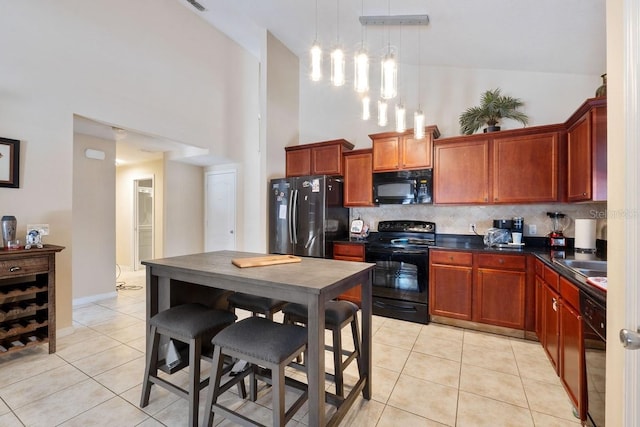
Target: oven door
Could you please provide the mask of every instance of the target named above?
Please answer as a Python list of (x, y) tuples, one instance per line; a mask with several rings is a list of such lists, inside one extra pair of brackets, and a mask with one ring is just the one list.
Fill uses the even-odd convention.
[(365, 257), (367, 262), (375, 263), (372, 292), (373, 296), (373, 313), (379, 315), (422, 323), (428, 323), (429, 319), (428, 308), (428, 252), (424, 250), (411, 251), (402, 249), (377, 248), (367, 248)]

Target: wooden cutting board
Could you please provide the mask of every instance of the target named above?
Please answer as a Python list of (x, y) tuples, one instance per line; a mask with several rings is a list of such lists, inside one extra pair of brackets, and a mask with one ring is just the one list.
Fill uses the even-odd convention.
[(301, 258), (291, 255), (267, 255), (269, 256), (264, 256), (248, 258), (241, 258), (233, 259), (232, 263), (238, 267), (243, 268), (250, 267), (265, 266), (289, 263), (294, 263), (301, 262)]

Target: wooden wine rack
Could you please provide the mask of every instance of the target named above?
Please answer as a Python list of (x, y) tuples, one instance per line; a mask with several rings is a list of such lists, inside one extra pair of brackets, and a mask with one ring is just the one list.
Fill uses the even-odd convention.
[(42, 248), (8, 250), (0, 249), (0, 358), (4, 355), (47, 342), (49, 346), (49, 353), (54, 353), (56, 348), (55, 307), (55, 253), (65, 249), (60, 246), (46, 245)]

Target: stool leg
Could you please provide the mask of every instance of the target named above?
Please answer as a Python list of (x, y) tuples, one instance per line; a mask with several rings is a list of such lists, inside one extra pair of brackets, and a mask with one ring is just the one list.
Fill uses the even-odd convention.
[(280, 364), (280, 365), (271, 367), (272, 371), (272, 404), (273, 426), (284, 426), (285, 412), (285, 394), (284, 385), (285, 381), (284, 376), (284, 365)]
[(201, 345), (201, 338), (190, 339), (189, 346), (189, 384), (188, 388), (189, 400), (189, 425), (193, 427), (198, 427), (198, 421), (199, 398), (200, 384), (200, 367)]
[(212, 364), (210, 378), (214, 379), (209, 381), (209, 389), (205, 406), (205, 418), (202, 426), (212, 427), (214, 415), (212, 411), (213, 404), (217, 403), (218, 395), (223, 369), (223, 356), (220, 347), (216, 346), (214, 350), (214, 354)]
[(336, 390), (336, 396), (344, 397), (343, 375), (342, 354), (342, 348), (341, 329), (336, 329), (332, 330), (333, 340), (334, 369), (334, 374)]
[(351, 323), (352, 334), (354, 343), (354, 350), (356, 353), (356, 361), (360, 377), (362, 377), (363, 370), (361, 356), (361, 348), (359, 330), (357, 317), (357, 313)]
[(150, 331), (146, 354), (147, 356), (145, 371), (144, 375), (142, 392), (141, 396), (140, 407), (146, 407), (149, 401), (152, 382), (149, 379), (150, 375), (157, 376), (158, 351), (159, 339), (159, 335), (155, 326), (152, 326)]

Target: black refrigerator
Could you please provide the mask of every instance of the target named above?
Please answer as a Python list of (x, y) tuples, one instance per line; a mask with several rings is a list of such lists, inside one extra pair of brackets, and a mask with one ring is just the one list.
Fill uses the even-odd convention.
[(348, 231), (349, 213), (348, 209), (343, 207), (343, 185), (342, 178), (322, 175), (275, 179), (271, 180), (269, 188), (269, 252), (275, 254), (287, 254), (323, 258), (332, 258), (333, 252), (333, 241), (348, 239)]

